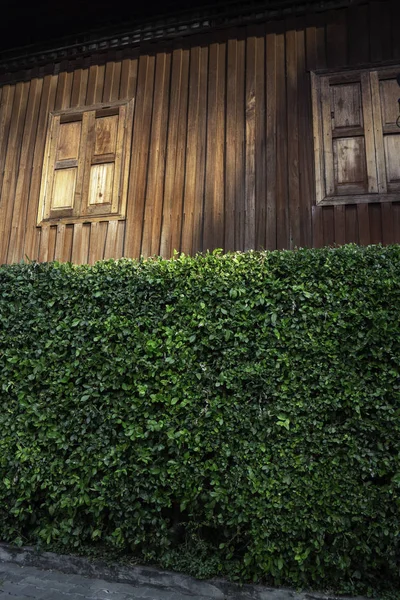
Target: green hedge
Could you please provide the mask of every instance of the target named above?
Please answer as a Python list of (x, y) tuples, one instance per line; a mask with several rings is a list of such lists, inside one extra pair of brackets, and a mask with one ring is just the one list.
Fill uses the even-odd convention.
[(116, 548), (126, 554), (199, 575), (228, 574), (231, 578), (350, 591), (371, 589), (383, 584), (399, 586), (400, 530), (400, 247), (347, 248), (179, 257), (174, 260), (108, 261), (91, 267), (55, 264), (12, 265), (0, 267), (0, 538), (5, 541), (71, 548)]

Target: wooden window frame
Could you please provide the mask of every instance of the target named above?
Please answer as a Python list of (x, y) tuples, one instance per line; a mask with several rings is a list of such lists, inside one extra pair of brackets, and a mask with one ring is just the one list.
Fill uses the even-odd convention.
[[(134, 99), (115, 102), (98, 104), (75, 108), (53, 111), (49, 114), (40, 192), (37, 221), (37, 225), (58, 223), (67, 224), (105, 220), (124, 220), (126, 216), (126, 204), (128, 191), (132, 136)], [(114, 164), (113, 189), (112, 197), (110, 203), (88, 205), (91, 166), (108, 162)], [(115, 151), (112, 155), (94, 156), (94, 139), (95, 119), (100, 117), (119, 115), (116, 138), (116, 146)], [(70, 159), (57, 161), (56, 153), (58, 140), (58, 132), (60, 124), (81, 121), (80, 145), (80, 153), (77, 159)], [(77, 168), (74, 193), (74, 200), (71, 207), (55, 208), (51, 206), (54, 181), (56, 172), (71, 167)]]
[[(384, 79), (395, 78), (400, 71), (400, 64), (391, 64), (387, 66), (370, 66), (358, 69), (330, 70), (311, 71), (311, 92), (313, 125), (316, 204), (320, 206), (331, 205), (376, 203), (400, 201), (400, 189), (395, 191), (388, 189), (385, 158), (385, 151), (383, 145), (383, 127), (381, 109), (379, 82)], [(327, 123), (331, 110), (330, 99), (327, 98), (327, 88), (331, 84), (345, 84), (359, 81), (362, 91), (365, 95), (362, 101), (362, 106), (365, 120), (363, 137), (365, 141), (368, 179), (368, 185), (373, 188), (366, 193), (353, 193), (334, 195), (332, 187), (332, 175), (328, 177), (332, 167), (330, 155), (326, 151), (327, 146), (332, 148), (332, 128)], [(375, 156), (375, 164), (371, 165), (368, 161), (368, 156)], [(365, 116), (365, 107), (368, 113)]]

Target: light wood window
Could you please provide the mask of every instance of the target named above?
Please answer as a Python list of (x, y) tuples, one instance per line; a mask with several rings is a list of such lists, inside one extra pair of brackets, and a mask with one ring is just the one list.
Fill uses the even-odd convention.
[(125, 217), (132, 129), (133, 101), (109, 105), (99, 105), (50, 113), (44, 160), (38, 218), (38, 224), (47, 221), (68, 222), (96, 220), (103, 217), (121, 219)]
[(312, 92), (314, 139), (316, 190), (317, 204), (334, 204), (389, 201), (400, 200), (400, 129), (396, 123), (399, 113), (399, 105), (400, 89), (395, 78), (400, 72), (400, 66), (393, 68), (372, 69), (322, 75), (312, 74)]

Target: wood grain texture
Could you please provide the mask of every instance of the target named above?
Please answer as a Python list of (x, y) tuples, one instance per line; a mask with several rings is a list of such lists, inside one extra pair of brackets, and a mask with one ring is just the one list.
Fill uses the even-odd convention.
[(290, 244), (289, 217), (288, 174), (288, 147), (287, 114), (287, 96), (285, 70), (286, 72), (285, 59), (285, 36), (283, 33), (276, 36), (276, 63), (277, 67), (276, 84), (276, 138), (276, 191), (277, 219), (277, 249), (289, 248)]
[(164, 189), (165, 173), (165, 163), (167, 143), (168, 108), (170, 82), (171, 54), (161, 53), (156, 58), (154, 95), (159, 100), (154, 106), (152, 118), (150, 144), (152, 151), (149, 156), (149, 166), (144, 213), (143, 234), (141, 249), (141, 253), (146, 257), (159, 254), (162, 222)]
[(30, 83), (18, 83), (16, 86), (10, 121), (9, 135), (7, 149), (1, 192), (0, 215), (0, 264), (7, 262), (8, 247), (11, 229), (13, 212), (15, 203), (15, 195), (20, 166), (20, 159), (22, 150), (24, 123), (27, 106)]
[(203, 49), (199, 47), (191, 48), (190, 63), (187, 138), (187, 149), (185, 163), (185, 180), (183, 214), (182, 231), (181, 251), (187, 254), (191, 254), (200, 248), (195, 245), (201, 243), (202, 230), (203, 186), (198, 186), (200, 176), (204, 176), (204, 164), (205, 134), (204, 119), (201, 120), (206, 91), (204, 67), (204, 59), (205, 53)]
[(8, 251), (7, 262), (11, 263), (20, 261), (22, 257), (22, 250), (24, 242), (25, 223), (26, 219), (28, 206), (29, 190), (31, 182), (35, 140), (36, 136), (39, 113), (40, 102), (43, 85), (43, 79), (36, 79), (31, 82), (29, 93), (28, 103), (22, 142), (22, 149), (14, 202), (10, 241)]
[(207, 134), (207, 156), (205, 180), (204, 221), (203, 247), (209, 249), (222, 248), (224, 241), (223, 237), (224, 231), (223, 223), (224, 207), (224, 174), (223, 170), (224, 160), (224, 133), (225, 71), (226, 45), (218, 42), (210, 44), (209, 53), (208, 96)]
[[(359, 244), (400, 242), (400, 217), (398, 156), (400, 143), (393, 129), (397, 106), (393, 104), (394, 81), (364, 78), (363, 89), (352, 81), (325, 91), (320, 121), (314, 124), (332, 138), (332, 156), (327, 173), (322, 161), (314, 160), (323, 153), (313, 132), (313, 107), (321, 101), (312, 92), (312, 70), (351, 67), (400, 58), (400, 44), (397, 32), (400, 22), (399, 3), (394, 0), (372, 1), (290, 20), (240, 26), (211, 34), (197, 35), (176, 43), (131, 50), (129, 54), (117, 53), (54, 65), (54, 74), (32, 71), (25, 82), (0, 87), (0, 260), (13, 263), (27, 256), (31, 259), (88, 262), (114, 257), (170, 256), (174, 249), (190, 254), (219, 247), (229, 250), (288, 248), (340, 244), (356, 240)], [(126, 221), (115, 221), (88, 215), (88, 223), (71, 219), (66, 225), (55, 222), (42, 230), (36, 224), (49, 112), (65, 111), (135, 98), (129, 173)], [(110, 114), (99, 126), (94, 166), (104, 172), (115, 147), (116, 126)], [(78, 124), (65, 123), (57, 159), (67, 171), (77, 152)], [(343, 204), (316, 206), (316, 198), (322, 197), (326, 180), (331, 187), (341, 186)], [(371, 193), (368, 197), (355, 196), (349, 187), (365, 175)], [(366, 165), (349, 160), (359, 151), (365, 126)], [(112, 185), (106, 176), (99, 189), (102, 194)], [(94, 208), (99, 202), (100, 194), (94, 194)]]
[(297, 33), (295, 29), (291, 29), (289, 23), (289, 29), (286, 33), (286, 62), (287, 84), (287, 101), (288, 145), (288, 161), (289, 165), (288, 184), (289, 210), (289, 248), (300, 247), (300, 222), (301, 218), (300, 209), (300, 183), (299, 160), (299, 131), (298, 108), (297, 104), (298, 90), (297, 51)]
[(275, 33), (269, 33), (266, 37), (266, 144), (266, 241), (265, 248), (271, 251), (277, 247), (277, 219), (276, 196), (276, 104), (276, 81), (277, 77), (276, 50), (276, 37)]

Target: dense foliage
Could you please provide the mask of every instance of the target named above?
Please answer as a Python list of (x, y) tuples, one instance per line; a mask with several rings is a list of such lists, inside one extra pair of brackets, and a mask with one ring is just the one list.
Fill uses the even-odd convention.
[(400, 532), (400, 247), (347, 248), (179, 257), (173, 260), (107, 261), (93, 267), (53, 264), (12, 265), (0, 267), (0, 538), (6, 541), (63, 545), (78, 548), (91, 546), (117, 547), (144, 560), (206, 576), (219, 573), (243, 580), (263, 580), (277, 584), (320, 587), (351, 591), (377, 588), (378, 583), (399, 585)]

